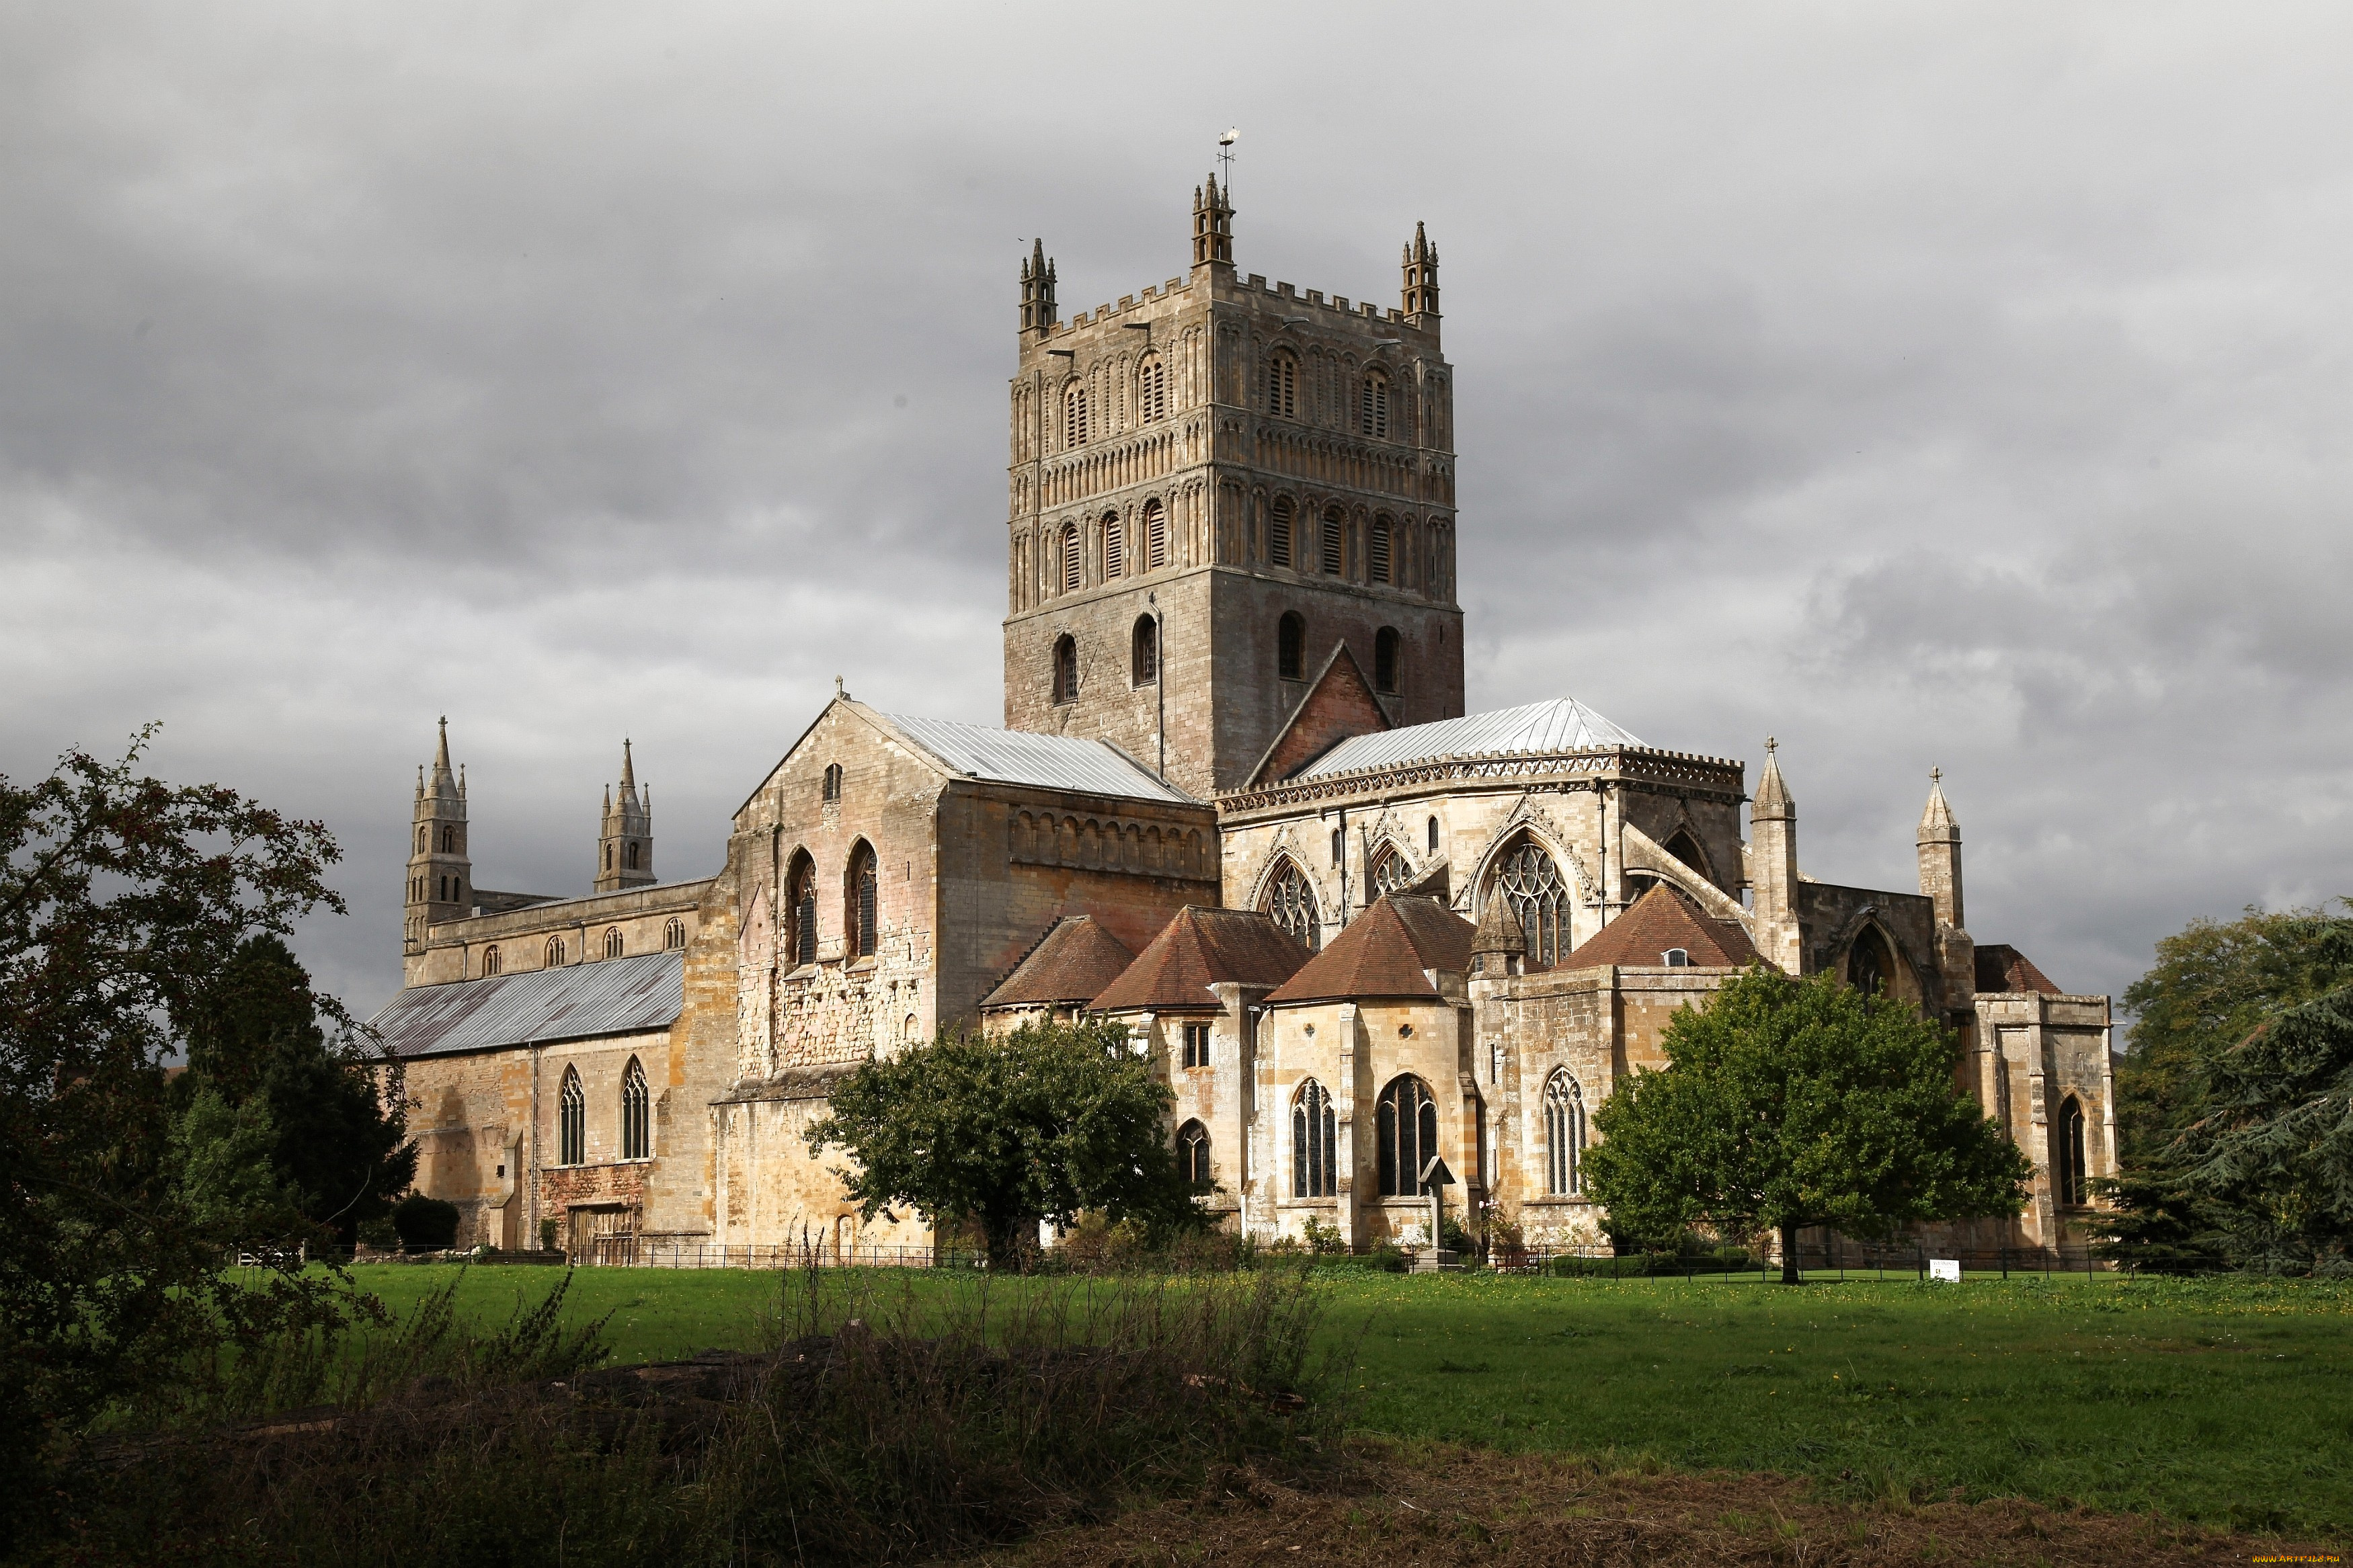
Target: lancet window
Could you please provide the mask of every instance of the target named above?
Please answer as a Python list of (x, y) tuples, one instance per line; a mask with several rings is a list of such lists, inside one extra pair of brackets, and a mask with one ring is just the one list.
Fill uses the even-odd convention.
[(586, 1113), (586, 1097), (576, 1068), (567, 1067), (561, 1086), (559, 1099), (559, 1164), (578, 1165), (586, 1163), (585, 1117)]
[(1585, 1110), (1578, 1081), (1566, 1070), (1556, 1071), (1548, 1080), (1542, 1103), (1546, 1148), (1546, 1191), (1557, 1196), (1581, 1192), (1581, 1160), (1585, 1139)]
[(1336, 1117), (1331, 1100), (1321, 1083), (1310, 1078), (1299, 1089), (1292, 1102), (1293, 1170), (1293, 1196), (1300, 1198), (1331, 1197), (1336, 1195)]
[(650, 1157), (650, 1104), (647, 1079), (638, 1058), (632, 1057), (622, 1078), (621, 1110), (622, 1158), (626, 1160), (645, 1159)]

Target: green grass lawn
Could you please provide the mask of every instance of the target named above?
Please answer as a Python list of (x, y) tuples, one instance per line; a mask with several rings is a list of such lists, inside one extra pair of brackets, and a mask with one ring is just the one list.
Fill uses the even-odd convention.
[[(1804, 1473), (1858, 1494), (2014, 1495), (2295, 1532), (2353, 1533), (2353, 1288), (2330, 1283), (1972, 1279), (1957, 1288), (1890, 1279), (1783, 1287), (1756, 1281), (1592, 1280), (1329, 1273), (1332, 1343), (1353, 1358), (1358, 1426), (1395, 1436), (1584, 1454), (1630, 1463)], [(710, 1346), (750, 1346), (776, 1321), (778, 1278), (770, 1273), (604, 1269), (575, 1274), (568, 1316), (610, 1313), (609, 1337), (620, 1360), (659, 1359)], [(460, 1287), (463, 1307), (499, 1319), (557, 1278), (548, 1268), (475, 1268)], [(397, 1308), (448, 1277), (439, 1268), (377, 1267), (354, 1273)], [(884, 1291), (972, 1289), (971, 1279), (885, 1271)]]

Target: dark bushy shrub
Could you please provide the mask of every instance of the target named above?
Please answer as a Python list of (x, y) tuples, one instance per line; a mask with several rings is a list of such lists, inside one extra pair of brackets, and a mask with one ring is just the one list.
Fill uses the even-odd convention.
[(445, 1250), (454, 1247), (461, 1214), (455, 1205), (412, 1193), (395, 1207), (391, 1219), (405, 1251), (414, 1253)]

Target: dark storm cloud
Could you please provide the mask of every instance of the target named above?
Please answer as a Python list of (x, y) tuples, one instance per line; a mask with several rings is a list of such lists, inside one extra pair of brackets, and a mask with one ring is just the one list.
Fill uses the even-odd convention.
[(393, 985), (406, 809), (438, 713), (467, 762), (485, 884), (570, 892), (587, 880), (598, 790), (627, 732), (655, 787), (663, 875), (715, 865), (728, 813), (807, 721), (837, 675), (883, 705), (984, 721), (997, 713), (1005, 397), (1018, 260), (1043, 234), (1074, 312), (1180, 269), (1189, 195), (1224, 124), (1242, 124), (1238, 250), (1244, 268), (1358, 299), (1388, 299), (1398, 245), (1423, 218), (1444, 252), (1448, 349), (1459, 370), (1463, 566), (1475, 706), (1571, 691), (1657, 743), (1748, 757), (1778, 734), (1814, 875), (1906, 887), (1926, 768), (1941, 763), (1968, 840), (1970, 925), (2082, 987), (2119, 987), (2189, 915), (2353, 891), (2346, 510), (2350, 26), (2333, 7), (1250, 7), (1178, 21), (1162, 9), (454, 5), (312, 8), (79, 5), (0, 16), (0, 542), (12, 561), (0, 763), (15, 774), (164, 716), (165, 772), (226, 779), (335, 826), (354, 915), (304, 932), (322, 975), (367, 1006)]

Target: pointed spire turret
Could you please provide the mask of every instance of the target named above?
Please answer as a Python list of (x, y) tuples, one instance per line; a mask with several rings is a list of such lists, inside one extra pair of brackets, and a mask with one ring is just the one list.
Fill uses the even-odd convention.
[(618, 787), (606, 785), (595, 889), (601, 893), (652, 884), (656, 879), (652, 867), (652, 834), (649, 800), (641, 800), (635, 775), (631, 742), (625, 738), (623, 762)]
[(1964, 925), (1959, 828), (1941, 788), (1941, 768), (1931, 769), (1931, 789), (1916, 835), (1921, 894), (1934, 900), (1938, 925), (1958, 929)]
[(1230, 270), (1233, 266), (1231, 223), (1234, 210), (1212, 173), (1203, 186), (1196, 186), (1193, 214), (1193, 265), (1197, 269), (1205, 267), (1222, 267)]
[(1751, 802), (1748, 865), (1751, 896), (1750, 934), (1761, 955), (1790, 975), (1802, 973), (1803, 955), (1795, 888), (1799, 885), (1795, 806), (1778, 764), (1778, 742), (1768, 736), (1767, 763)]
[(436, 752), (429, 768), (420, 765), (412, 816), (412, 842), (405, 889), (404, 952), (411, 957), (423, 954), (430, 925), (464, 917), (471, 909), (472, 889), (464, 789), (459, 771), (452, 768), (445, 717), (438, 721)]

